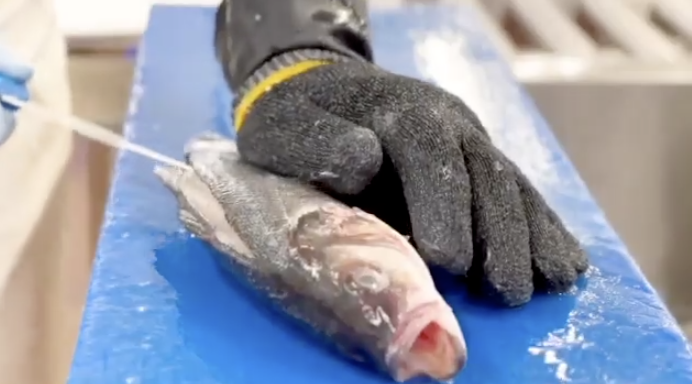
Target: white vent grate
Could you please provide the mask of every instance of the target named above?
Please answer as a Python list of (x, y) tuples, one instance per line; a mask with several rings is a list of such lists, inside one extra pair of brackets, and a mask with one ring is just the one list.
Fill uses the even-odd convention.
[(653, 61), (674, 62), (689, 56), (692, 45), (692, 1), (688, 0), (475, 0), (474, 2), (502, 31), (509, 44), (518, 52), (537, 51), (585, 57), (616, 51), (639, 59)]
[(602, 80), (692, 82), (692, 0), (464, 0), (477, 7), (486, 22), (490, 37), (513, 65), (518, 77), (525, 81), (593, 79)]
[(497, 48), (513, 66), (514, 72), (521, 81), (531, 82), (591, 81), (595, 82), (692, 83), (692, 0), (371, 0), (373, 7), (397, 7), (420, 3), (459, 3), (470, 4), (476, 8), (486, 27), (486, 31)]

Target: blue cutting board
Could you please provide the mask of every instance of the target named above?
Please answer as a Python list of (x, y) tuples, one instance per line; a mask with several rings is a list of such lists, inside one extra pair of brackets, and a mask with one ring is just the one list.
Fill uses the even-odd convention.
[[(547, 384), (563, 382), (597, 384), (692, 384), (692, 355), (682, 334), (613, 231), (532, 103), (484, 37), (472, 10), (462, 7), (423, 7), (374, 12), (371, 17), (377, 62), (394, 71), (431, 80), (463, 97), (479, 114), (498, 144), (521, 166), (585, 244), (595, 266), (577, 290), (561, 296), (542, 296), (520, 309), (489, 308), (466, 298), (462, 288), (447, 295), (465, 332), (470, 353), (467, 367), (454, 383), (487, 384)], [(177, 220), (175, 201), (153, 175), (151, 161), (123, 152), (118, 157), (80, 339), (69, 384), (370, 384), (390, 382), (386, 379), (331, 354), (271, 316), (226, 279), (215, 263), (211, 248), (185, 231)], [(137, 69), (125, 134), (130, 139), (180, 159), (185, 141), (199, 132), (211, 129), (230, 134), (230, 97), (212, 52), (213, 9), (198, 7), (155, 7), (138, 53)]]

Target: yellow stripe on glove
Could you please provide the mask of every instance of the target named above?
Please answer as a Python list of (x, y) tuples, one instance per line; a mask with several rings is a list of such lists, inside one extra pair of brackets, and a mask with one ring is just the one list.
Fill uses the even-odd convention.
[(256, 102), (276, 85), (317, 67), (331, 63), (329, 61), (319, 60), (307, 60), (278, 70), (261, 81), (246, 94), (235, 110), (235, 122), (236, 132), (240, 131), (255, 102)]

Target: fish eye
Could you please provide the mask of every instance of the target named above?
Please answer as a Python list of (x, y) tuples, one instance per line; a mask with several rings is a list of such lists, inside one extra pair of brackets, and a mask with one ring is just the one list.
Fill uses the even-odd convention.
[(389, 280), (387, 276), (374, 269), (362, 267), (351, 272), (351, 279), (353, 283), (359, 287), (375, 293), (382, 291), (389, 286)]

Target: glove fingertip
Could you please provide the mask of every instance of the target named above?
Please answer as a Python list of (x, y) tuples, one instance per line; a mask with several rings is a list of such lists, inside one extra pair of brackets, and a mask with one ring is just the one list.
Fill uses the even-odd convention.
[(550, 255), (544, 253), (534, 255), (533, 261), (534, 277), (534, 284), (544, 292), (553, 293), (563, 293), (569, 291), (575, 284), (579, 276), (577, 271), (572, 264), (565, 260), (564, 253), (554, 249), (554, 253)]
[[(538, 259), (559, 259), (561, 264), (564, 265), (562, 274), (575, 275), (571, 278), (573, 286), (579, 276), (588, 270), (590, 264), (587, 253), (579, 241), (565, 226), (557, 214), (546, 205), (542, 213), (536, 206), (536, 201), (527, 201), (527, 209), (531, 209), (533, 226), (532, 227), (532, 237), (534, 253)], [(552, 280), (565, 280), (556, 275)]]
[(498, 301), (505, 306), (512, 307), (519, 306), (528, 303), (532, 298), (534, 291), (533, 281), (530, 270), (512, 270), (510, 276), (494, 276), (488, 279), (485, 285), (485, 294)]
[(487, 281), (483, 289), (484, 295), (504, 306), (509, 307), (515, 307), (523, 305), (529, 302), (532, 298), (534, 291), (534, 287), (530, 278), (521, 280), (518, 280), (514, 278), (503, 281)]
[(589, 269), (590, 263), (587, 252), (583, 249), (581, 247), (577, 247), (577, 248), (569, 250), (573, 266), (579, 275), (584, 274)]
[(532, 266), (534, 273), (534, 283), (537, 289), (545, 292), (560, 293), (566, 292), (574, 286), (579, 276), (578, 258), (581, 251), (576, 240), (572, 242), (564, 240), (564, 234), (555, 223), (550, 221), (548, 217), (531, 204), (526, 204), (527, 215), (529, 219), (530, 241), (532, 257)]
[[(474, 245), (474, 255), (473, 264), (469, 273), (470, 285), (482, 295), (503, 306), (510, 307), (520, 306), (530, 301), (535, 290), (534, 283), (534, 272), (532, 268), (531, 254), (527, 243), (515, 242), (509, 246), (504, 246), (505, 242), (495, 238), (489, 242), (482, 240), (488, 236), (481, 235), (481, 238), (477, 238)], [(515, 237), (516, 240), (525, 237)]]
[(505, 306), (510, 307), (518, 307), (527, 304), (532, 298), (534, 290), (532, 286), (531, 287), (525, 288), (519, 290), (511, 291), (502, 296), (502, 302)]

